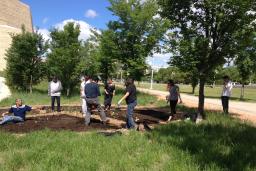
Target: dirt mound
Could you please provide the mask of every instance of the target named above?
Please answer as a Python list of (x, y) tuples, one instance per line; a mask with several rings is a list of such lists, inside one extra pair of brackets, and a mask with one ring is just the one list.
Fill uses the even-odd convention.
[[(114, 110), (109, 112), (108, 110), (107, 115), (110, 119), (110, 123), (105, 126), (100, 121), (99, 115), (94, 115), (98, 112), (94, 112), (91, 119), (91, 123), (89, 126), (85, 126), (84, 122), (84, 118), (80, 115), (75, 114), (71, 112), (62, 112), (62, 114), (55, 114), (53, 115), (49, 113), (47, 114), (40, 114), (32, 115), (28, 116), (26, 121), (22, 123), (17, 123), (15, 124), (11, 123), (4, 125), (0, 126), (0, 130), (3, 130), (8, 132), (17, 133), (26, 133), (45, 129), (56, 130), (54, 131), (67, 130), (81, 132), (96, 130), (116, 130), (121, 128), (125, 128), (126, 114), (125, 110)], [(139, 109), (135, 111), (134, 116), (137, 124), (141, 124), (145, 125), (154, 126), (164, 123), (168, 119), (169, 115), (167, 112), (145, 109), (146, 110)]]

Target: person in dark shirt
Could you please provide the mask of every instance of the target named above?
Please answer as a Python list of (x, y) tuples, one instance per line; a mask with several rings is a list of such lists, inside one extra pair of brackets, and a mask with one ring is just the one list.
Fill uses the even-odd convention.
[(127, 105), (126, 127), (129, 129), (136, 129), (137, 126), (136, 125), (133, 118), (134, 109), (137, 104), (137, 97), (136, 88), (134, 84), (134, 80), (130, 78), (128, 79), (127, 79), (125, 84), (126, 86), (126, 94), (119, 100), (118, 105), (119, 107), (120, 105), (125, 98)]
[[(32, 108), (31, 107), (26, 105), (22, 105), (22, 100), (20, 99), (16, 99), (15, 103), (17, 104), (13, 106), (9, 109), (9, 111), (7, 112), (2, 114), (3, 118), (1, 122), (0, 121), (0, 125), (2, 125), (6, 123), (13, 122), (15, 123), (20, 122), (24, 122), (26, 118), (24, 117), (26, 117), (26, 113), (27, 111), (31, 111)], [(8, 113), (14, 115), (7, 115)]]
[(87, 125), (87, 127), (90, 123), (91, 114), (91, 110), (92, 106), (96, 106), (96, 107), (100, 113), (100, 116), (102, 121), (105, 126), (108, 121), (108, 120), (104, 111), (100, 104), (98, 97), (99, 96), (101, 95), (99, 87), (100, 86), (96, 83), (97, 79), (95, 78), (93, 79), (91, 79), (90, 83), (86, 84), (85, 87), (85, 94), (87, 106), (87, 112), (85, 118), (85, 125)]
[(179, 91), (179, 87), (176, 85), (175, 85), (173, 80), (168, 80), (167, 89), (169, 92), (169, 94), (166, 99), (167, 99), (167, 100), (170, 104), (171, 111), (171, 115), (169, 116), (168, 121), (172, 121), (171, 120), (176, 113), (176, 106), (178, 102), (178, 98), (179, 99), (181, 104), (182, 102), (182, 101)]
[(112, 99), (115, 94), (115, 85), (113, 83), (112, 79), (109, 79), (106, 85), (105, 86), (104, 92), (105, 90), (104, 96), (105, 94), (104, 98), (104, 102), (105, 110), (110, 110), (112, 102)]

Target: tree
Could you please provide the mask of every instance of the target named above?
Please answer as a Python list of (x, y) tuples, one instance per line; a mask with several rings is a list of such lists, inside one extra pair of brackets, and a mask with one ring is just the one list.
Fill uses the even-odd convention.
[(32, 94), (33, 85), (38, 84), (43, 77), (45, 68), (42, 59), (43, 55), (46, 53), (47, 47), (47, 43), (44, 42), (42, 35), (37, 32), (34, 33), (26, 32), (24, 26), (22, 28), (22, 33), (18, 34), (12, 35), (12, 43), (6, 54), (6, 58), (7, 63), (6, 70), (7, 81), (8, 85), (15, 89), (29, 90)]
[(115, 54), (116, 54), (118, 50), (116, 45), (115, 47), (114, 36), (114, 32), (111, 30), (104, 30), (106, 31), (102, 31), (101, 35), (99, 37), (99, 56), (98, 60), (100, 65), (99, 70), (101, 74), (103, 80), (106, 82), (108, 78), (110, 78), (114, 72), (115, 68), (116, 70), (117, 59), (115, 58)]
[[(113, 56), (117, 59), (123, 64), (123, 68), (130, 76), (139, 81), (140, 81), (143, 75), (146, 68), (146, 64), (145, 60), (151, 53), (163, 35), (166, 31), (168, 25), (167, 21), (157, 16), (159, 7), (154, 0), (148, 0), (144, 2), (140, 0), (109, 0), (111, 4), (109, 9), (118, 19), (114, 21), (109, 21), (108, 26), (109, 30), (112, 30), (113, 34), (113, 40), (115, 47), (110, 50), (114, 50), (115, 54)], [(115, 50), (118, 49), (118, 51)]]
[(234, 41), (236, 36), (241, 33), (243, 29), (248, 28), (255, 19), (256, 4), (255, 0), (245, 0), (241, 1), (235, 0), (188, 0), (184, 1), (170, 0), (158, 0), (161, 7), (161, 16), (167, 18), (171, 21), (172, 25), (169, 36), (170, 48), (174, 55), (170, 62), (185, 71), (190, 71), (195, 69), (197, 72), (199, 80), (199, 96), (198, 111), (202, 116), (204, 113), (204, 88), (208, 75), (212, 73), (217, 67), (222, 66), (229, 59), (234, 57), (236, 44), (234, 44), (239, 42)]
[(240, 80), (242, 84), (241, 91), (240, 99), (243, 99), (244, 97), (244, 86), (249, 80), (253, 73), (254, 67), (253, 58), (254, 60), (256, 56), (255, 53), (255, 42), (256, 42), (255, 38), (255, 34), (253, 31), (255, 30), (250, 31), (247, 30), (249, 29), (254, 29), (250, 27), (245, 30), (243, 30), (243, 34), (241, 34), (237, 35), (237, 39), (239, 39), (240, 44), (237, 44), (237, 47), (235, 63), (237, 66), (239, 73), (241, 79)]
[(80, 34), (80, 30), (79, 25), (75, 25), (74, 23), (70, 22), (65, 25), (63, 30), (61, 30), (53, 29), (50, 34), (52, 40), (50, 46), (51, 54), (50, 52), (47, 58), (47, 65), (49, 70), (49, 74), (58, 76), (62, 83), (64, 91), (66, 91), (66, 95), (69, 96), (72, 92), (74, 88), (79, 80), (79, 75), (81, 74), (77, 71), (79, 71), (81, 59), (82, 59), (80, 51), (81, 51), (81, 43), (79, 39), (78, 38)]

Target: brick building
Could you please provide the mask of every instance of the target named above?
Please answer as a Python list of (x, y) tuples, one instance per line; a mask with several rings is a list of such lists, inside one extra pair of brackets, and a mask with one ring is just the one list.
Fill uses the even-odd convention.
[(20, 33), (21, 31), (21, 26), (24, 25), (26, 30), (27, 31), (31, 32), (33, 31), (32, 18), (29, 6), (18, 0), (0, 0), (0, 71), (4, 70), (6, 65), (5, 58), (4, 60), (6, 51), (10, 46), (12, 40), (10, 34), (13, 33)]

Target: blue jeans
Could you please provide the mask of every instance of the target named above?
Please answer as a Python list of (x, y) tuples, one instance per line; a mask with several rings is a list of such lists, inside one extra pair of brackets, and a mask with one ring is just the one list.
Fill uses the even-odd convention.
[(0, 122), (0, 125), (2, 125), (9, 122), (23, 122), (24, 121), (23, 118), (22, 118), (18, 116), (12, 116), (14, 115), (10, 116), (6, 115), (2, 118), (4, 119)]
[(126, 125), (128, 129), (136, 128), (135, 127), (136, 125), (133, 118), (134, 109), (137, 104), (137, 101), (134, 101), (134, 102), (127, 105), (127, 112)]

